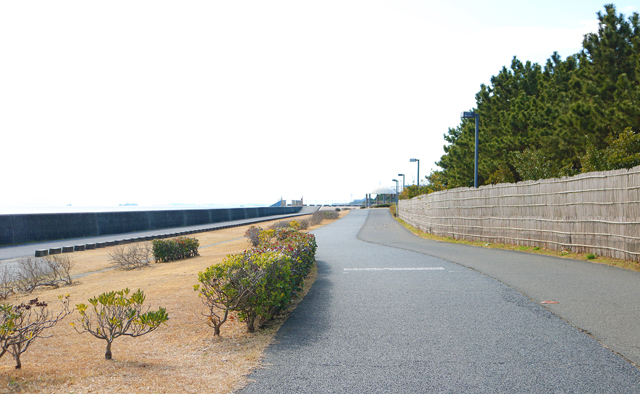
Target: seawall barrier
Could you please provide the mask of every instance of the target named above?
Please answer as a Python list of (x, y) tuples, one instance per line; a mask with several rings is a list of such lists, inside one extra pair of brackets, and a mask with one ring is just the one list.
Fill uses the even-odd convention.
[(77, 238), (179, 227), (255, 218), (267, 216), (298, 213), (303, 207), (250, 207), (246, 208), (167, 210), (143, 211), (62, 213), (23, 214), (0, 215), (0, 245), (11, 245), (73, 238)]

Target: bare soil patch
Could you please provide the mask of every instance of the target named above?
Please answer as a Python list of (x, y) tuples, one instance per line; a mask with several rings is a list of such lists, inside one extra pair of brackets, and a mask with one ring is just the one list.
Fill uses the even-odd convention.
[[(10, 303), (19, 303), (36, 297), (50, 303), (50, 307), (58, 309), (57, 296), (63, 294), (70, 294), (72, 306), (103, 292), (128, 288), (134, 291), (139, 288), (147, 295), (145, 304), (156, 310), (160, 306), (167, 308), (170, 319), (166, 325), (147, 335), (138, 338), (120, 337), (112, 345), (113, 360), (104, 360), (105, 343), (87, 333), (79, 334), (69, 325), (79, 317), (77, 311), (47, 332), (51, 338), (37, 340), (22, 357), (22, 370), (15, 370), (13, 359), (7, 354), (0, 361), (0, 392), (90, 393), (228, 393), (246, 384), (246, 377), (259, 363), (265, 349), (272, 341), (279, 327), (286, 319), (287, 313), (275, 319), (267, 327), (252, 334), (246, 333), (246, 325), (234, 319), (221, 327), (221, 337), (213, 338), (213, 330), (206, 325), (200, 313), (204, 308), (193, 287), (197, 283), (197, 274), (207, 267), (221, 262), (226, 255), (241, 252), (251, 246), (243, 236), (248, 226), (233, 228), (191, 235), (200, 241), (200, 256), (175, 262), (155, 264), (145, 268), (126, 271), (111, 268), (108, 256), (113, 248), (108, 248), (75, 253), (71, 255), (74, 265), (72, 275), (84, 274), (73, 285), (54, 289), (42, 289), (30, 294), (11, 299)], [(305, 295), (315, 279), (315, 268), (305, 282)], [(276, 220), (258, 224), (264, 229)], [(331, 222), (326, 220), (319, 226), (313, 226), (311, 230)], [(341, 218), (349, 212), (341, 212)]]

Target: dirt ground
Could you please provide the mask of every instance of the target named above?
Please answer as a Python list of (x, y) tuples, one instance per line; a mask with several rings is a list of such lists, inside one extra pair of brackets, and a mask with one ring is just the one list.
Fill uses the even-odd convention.
[[(0, 361), (0, 392), (89, 393), (227, 393), (245, 385), (247, 373), (258, 366), (265, 349), (271, 342), (286, 315), (279, 318), (254, 334), (246, 334), (246, 325), (236, 320), (229, 321), (221, 327), (221, 337), (213, 338), (213, 329), (206, 325), (201, 313), (205, 310), (193, 286), (197, 283), (197, 273), (219, 262), (228, 254), (241, 252), (250, 246), (243, 234), (249, 226), (234, 228), (190, 235), (200, 241), (200, 256), (176, 262), (154, 264), (142, 269), (125, 271), (111, 268), (108, 257), (114, 247), (69, 254), (74, 264), (72, 275), (86, 274), (76, 279), (72, 285), (54, 289), (42, 289), (28, 295), (11, 299), (9, 303), (20, 303), (35, 298), (49, 302), (50, 308), (59, 309), (58, 295), (70, 294), (71, 304), (86, 303), (88, 299), (103, 292), (128, 288), (133, 292), (140, 288), (146, 295), (146, 304), (154, 310), (161, 306), (167, 309), (170, 321), (153, 332), (137, 338), (119, 337), (112, 344), (113, 360), (104, 360), (105, 343), (88, 333), (78, 334), (70, 324), (80, 317), (76, 311), (44, 334), (52, 337), (36, 340), (21, 358), (22, 370), (14, 370), (14, 359), (7, 353)], [(315, 278), (315, 267), (304, 286), (307, 291)], [(259, 223), (262, 228), (268, 227), (272, 222)], [(332, 222), (325, 220), (320, 226)], [(341, 211), (341, 217), (349, 212)]]

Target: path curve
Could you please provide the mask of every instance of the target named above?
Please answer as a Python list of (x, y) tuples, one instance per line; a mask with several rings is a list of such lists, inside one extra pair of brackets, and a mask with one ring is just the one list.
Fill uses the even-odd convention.
[[(606, 392), (629, 393), (640, 392), (640, 370), (535, 302), (502, 283), (471, 269), (427, 254), (359, 240), (357, 235), (374, 224), (392, 227), (394, 221), (376, 222), (376, 211), (353, 211), (342, 219), (314, 231), (318, 242), (318, 278), (305, 298), (280, 329), (273, 345), (267, 349), (263, 367), (249, 376), (252, 381), (241, 393), (381, 393), (458, 392), (524, 393), (559, 392), (601, 393)], [(388, 242), (388, 231), (375, 230), (367, 235), (370, 241)], [(395, 241), (419, 242), (417, 238), (406, 232)], [(366, 221), (370, 212), (374, 220)]]

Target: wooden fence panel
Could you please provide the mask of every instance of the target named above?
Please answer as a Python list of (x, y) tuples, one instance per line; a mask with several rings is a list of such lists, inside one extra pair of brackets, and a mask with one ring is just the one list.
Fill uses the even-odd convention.
[(631, 169), (588, 173), (565, 178), (483, 186), (479, 188), (459, 188), (416, 197), (410, 200), (400, 200), (399, 217), (411, 225), (431, 234), (468, 240), (545, 247), (557, 250), (562, 249), (636, 261), (640, 261), (640, 166)]

